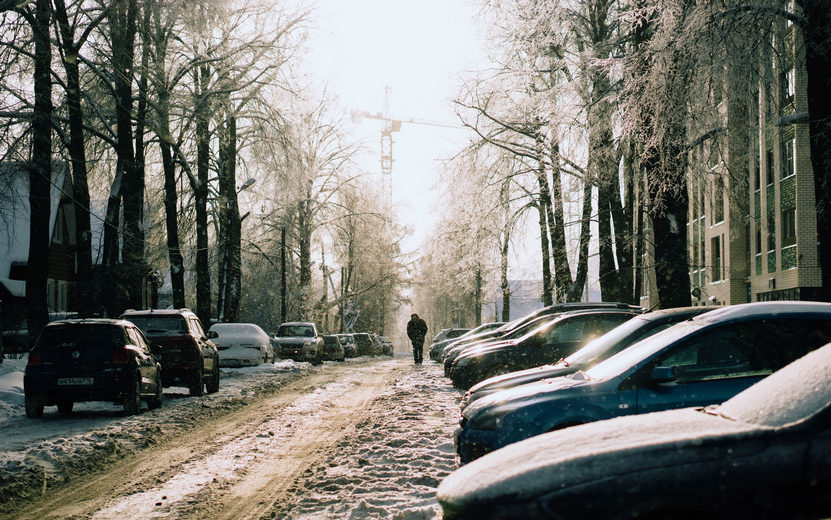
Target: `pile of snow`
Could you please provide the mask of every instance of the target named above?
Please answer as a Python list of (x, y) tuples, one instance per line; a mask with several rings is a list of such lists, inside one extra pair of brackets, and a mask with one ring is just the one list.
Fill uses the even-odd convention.
[(23, 383), (23, 371), (27, 362), (28, 355), (24, 355), (22, 359), (4, 359), (0, 366), (0, 422), (10, 416), (20, 413), (24, 406)]
[(23, 372), (26, 360), (5, 360), (0, 365), (0, 460), (0, 505), (40, 494), (47, 488), (97, 470), (129, 453), (160, 443), (216, 417), (245, 406), (249, 398), (272, 392), (312, 370), (308, 363), (296, 363), (289, 360), (238, 369), (222, 369), (220, 387), (217, 393), (191, 399), (186, 388), (165, 388), (165, 404), (159, 409), (148, 412), (144, 403), (142, 414), (124, 417), (121, 407), (107, 402), (76, 403), (70, 418), (59, 417), (55, 406), (46, 407), (42, 419), (30, 419), (25, 416), (23, 389)]
[(290, 511), (289, 518), (351, 518), (431, 519), (440, 517), (441, 511), (434, 492), (440, 481), (457, 467), (453, 442), (453, 432), (458, 422), (460, 391), (453, 389), (443, 377), (441, 365), (430, 363), (415, 367), (386, 393), (375, 400), (356, 432), (340, 441), (332, 457), (309, 472), (295, 483), (291, 490), (294, 494), (293, 503), (283, 511), (275, 511), (275, 516)]

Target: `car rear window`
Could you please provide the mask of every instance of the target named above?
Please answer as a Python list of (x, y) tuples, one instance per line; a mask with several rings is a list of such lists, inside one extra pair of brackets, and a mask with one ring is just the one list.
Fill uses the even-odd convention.
[(182, 316), (127, 316), (126, 318), (142, 330), (145, 335), (164, 334), (179, 333), (183, 334), (188, 332), (186, 321)]
[(124, 343), (124, 335), (121, 328), (116, 326), (54, 326), (45, 328), (41, 334), (37, 344), (37, 348), (44, 349), (89, 347), (104, 348), (121, 347)]
[(309, 326), (299, 325), (281, 325), (278, 330), (276, 335), (279, 337), (313, 337), (314, 333), (313, 328)]

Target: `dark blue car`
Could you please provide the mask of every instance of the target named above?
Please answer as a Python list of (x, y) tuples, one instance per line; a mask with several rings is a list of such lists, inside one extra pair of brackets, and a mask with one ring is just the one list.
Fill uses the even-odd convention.
[(590, 369), (565, 377), (550, 379), (491, 394), (467, 406), (455, 435), (457, 452), (463, 464), (503, 446), (537, 435), (570, 426), (618, 416), (721, 403), (778, 369), (831, 340), (831, 304), (808, 302), (768, 302), (738, 305), (715, 310), (669, 328), (634, 345)]
[(809, 354), (720, 405), (703, 408), (689, 408), (600, 421), (539, 436), (519, 442), (474, 461), (448, 476), (437, 489), (437, 498), (442, 507), (444, 520), (517, 519), (639, 519), (643, 520), (688, 519), (796, 519), (829, 518), (831, 508), (831, 344)]

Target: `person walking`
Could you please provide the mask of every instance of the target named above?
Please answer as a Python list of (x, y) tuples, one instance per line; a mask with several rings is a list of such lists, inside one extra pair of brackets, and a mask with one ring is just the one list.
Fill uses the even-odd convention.
[(422, 364), (423, 356), (423, 347), (425, 336), (427, 332), (427, 327), (426, 322), (417, 315), (418, 314), (413, 313), (410, 320), (407, 325), (407, 334), (412, 343), (413, 355), (415, 364)]

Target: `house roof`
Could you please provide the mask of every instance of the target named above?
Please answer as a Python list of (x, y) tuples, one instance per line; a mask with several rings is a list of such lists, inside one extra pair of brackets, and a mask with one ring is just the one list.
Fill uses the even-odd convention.
[[(30, 213), (29, 198), (29, 169), (25, 163), (17, 162), (0, 163), (0, 183), (3, 187), (4, 194), (0, 201), (0, 281), (15, 296), (21, 292), (17, 284), (8, 284), (14, 280), (8, 280), (12, 264), (17, 262), (28, 263)], [(58, 205), (69, 177), (66, 163), (54, 162), (52, 168), (52, 178), (49, 230), (51, 238), (55, 225)], [(25, 293), (25, 284), (22, 292)]]

